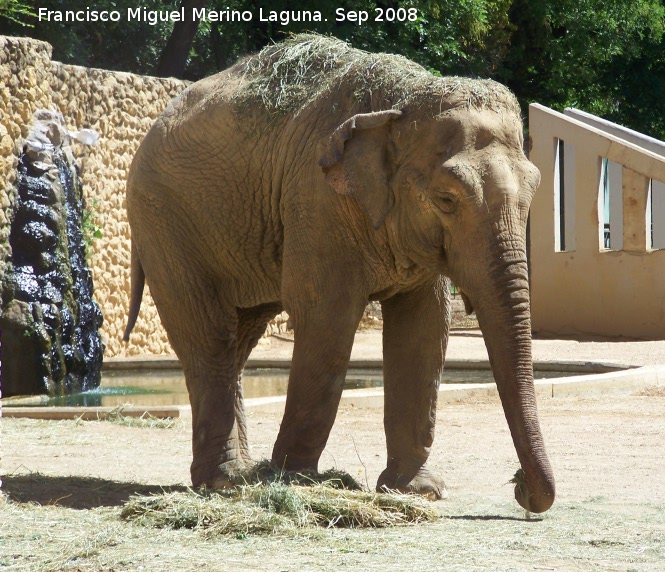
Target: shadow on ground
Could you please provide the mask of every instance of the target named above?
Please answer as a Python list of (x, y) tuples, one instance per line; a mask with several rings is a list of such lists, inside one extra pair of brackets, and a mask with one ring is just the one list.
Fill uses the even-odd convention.
[(445, 520), (483, 521), (505, 521), (528, 522), (541, 522), (543, 518), (531, 516), (522, 518), (518, 517), (495, 515), (448, 515), (440, 517)]
[(133, 495), (143, 495), (160, 494), (166, 492), (182, 492), (189, 489), (182, 485), (170, 486), (144, 485), (139, 483), (121, 482), (89, 477), (75, 477), (47, 476), (37, 473), (26, 475), (10, 475), (2, 476), (2, 490), (9, 500), (18, 503), (36, 503), (43, 506), (49, 505), (75, 509), (88, 509), (123, 505)]

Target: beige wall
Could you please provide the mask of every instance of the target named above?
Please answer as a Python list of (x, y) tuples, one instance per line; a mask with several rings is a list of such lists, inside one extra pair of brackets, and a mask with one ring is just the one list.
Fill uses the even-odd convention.
[[(647, 229), (647, 206), (649, 178), (665, 182), (665, 158), (539, 105), (530, 105), (529, 124), (531, 143), (530, 158), (541, 171), (542, 182), (533, 202), (531, 212), (530, 243), (533, 331), (549, 334), (618, 336), (665, 340), (665, 250), (652, 250)], [(608, 250), (603, 248), (602, 233), (602, 214), (599, 210), (599, 188), (602, 157), (622, 165), (623, 250)], [(567, 173), (565, 178), (574, 184), (574, 251), (558, 252), (558, 193), (557, 143), (561, 139), (574, 149), (574, 173)], [(566, 200), (570, 199), (568, 188)]]
[(9, 229), (7, 214), (10, 204), (18, 152), (28, 131), (33, 113), (39, 108), (54, 109), (62, 113), (70, 132), (87, 126), (99, 132), (101, 141), (93, 148), (73, 143), (82, 171), (82, 179), (88, 208), (93, 209), (104, 236), (94, 241), (91, 264), (95, 288), (95, 297), (104, 315), (102, 335), (106, 344), (106, 356), (170, 353), (171, 349), (149, 294), (145, 295), (140, 317), (129, 345), (120, 342), (128, 304), (129, 278), (129, 228), (126, 220), (124, 183), (133, 155), (143, 136), (166, 104), (186, 86), (185, 82), (71, 66), (51, 61), (51, 47), (46, 43), (23, 38), (0, 37), (0, 181), (0, 241), (5, 247)]
[[(81, 177), (88, 209), (94, 210), (95, 222), (102, 230), (102, 238), (95, 239), (90, 259), (95, 289), (95, 297), (104, 315), (102, 334), (106, 346), (105, 357), (173, 353), (147, 288), (144, 295), (140, 314), (129, 344), (120, 341), (125, 326), (129, 294), (130, 266), (130, 232), (126, 217), (125, 181), (132, 158), (141, 140), (155, 119), (172, 99), (187, 86), (186, 82), (67, 65), (51, 60), (52, 49), (49, 44), (31, 39), (0, 36), (0, 265), (7, 257), (9, 230), (8, 219), (15, 199), (13, 190), (18, 156), (29, 130), (33, 113), (39, 109), (53, 109), (63, 114), (68, 129), (72, 132), (85, 127), (96, 130), (101, 137), (97, 146), (87, 147), (74, 141), (73, 146), (82, 170)], [(288, 317), (284, 312), (268, 325), (267, 334), (285, 331)], [(0, 266), (0, 276), (4, 275), (4, 268)]]

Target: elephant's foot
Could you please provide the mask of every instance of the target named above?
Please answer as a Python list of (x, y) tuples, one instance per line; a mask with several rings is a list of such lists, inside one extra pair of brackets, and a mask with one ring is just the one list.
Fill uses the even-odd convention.
[(230, 489), (245, 482), (244, 476), (252, 464), (245, 460), (236, 459), (231, 461), (209, 465), (198, 465), (193, 461), (191, 471), (192, 482), (194, 487), (204, 487), (208, 489), (217, 490)]
[(396, 491), (404, 493), (411, 493), (421, 495), (430, 500), (440, 500), (448, 498), (448, 494), (443, 479), (433, 474), (426, 467), (422, 467), (414, 474), (400, 474), (389, 468), (385, 469), (379, 477), (377, 484), (377, 492)]

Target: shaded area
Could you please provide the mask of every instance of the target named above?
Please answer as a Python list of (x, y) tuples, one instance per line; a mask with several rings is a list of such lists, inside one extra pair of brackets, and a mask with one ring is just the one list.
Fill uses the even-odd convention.
[(544, 518), (538, 517), (526, 517), (522, 518), (516, 517), (497, 515), (463, 515), (445, 516), (446, 515), (440, 517), (444, 520), (482, 521), (505, 521), (528, 522), (542, 522)]
[(12, 501), (18, 503), (36, 503), (40, 505), (49, 505), (75, 509), (89, 509), (103, 507), (122, 506), (132, 495), (153, 495), (188, 491), (188, 487), (180, 485), (170, 486), (146, 485), (138, 483), (113, 481), (99, 478), (70, 476), (48, 476), (37, 473), (26, 475), (10, 475), (2, 477), (2, 488), (5, 495)]
[(16, 201), (9, 240), (11, 253), (2, 282), (2, 314), (0, 318), (0, 330), (2, 334), (2, 396), (46, 393), (52, 396), (88, 390), (100, 384), (103, 347), (99, 331), (103, 318), (99, 308), (92, 298), (93, 290), (92, 276), (86, 262), (86, 239), (82, 227), (86, 212), (80, 180), (62, 115), (44, 110), (35, 113), (33, 127), (19, 159)]

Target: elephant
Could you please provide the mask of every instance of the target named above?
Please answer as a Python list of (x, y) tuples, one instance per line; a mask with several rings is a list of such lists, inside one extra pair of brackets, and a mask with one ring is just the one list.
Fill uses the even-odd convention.
[(468, 311), (475, 310), (521, 467), (514, 497), (523, 508), (536, 513), (548, 510), (555, 499), (555, 482), (540, 430), (533, 380), (526, 230), (530, 202), (541, 178), (538, 169), (525, 157), (521, 111), (513, 93), (492, 80), (436, 76), (402, 56), (366, 53), (330, 36), (298, 35), (269, 46), (220, 73), (194, 83), (171, 102), (146, 135), (133, 159), (127, 182), (127, 207), (131, 233), (131, 297), (125, 341), (134, 327), (146, 281), (173, 348), (182, 363), (192, 410), (193, 436), (192, 484), (214, 488), (232, 487), (251, 462), (240, 377), (249, 354), (274, 316), (285, 309), (292, 321), (295, 339), (284, 413), (270, 462), (282, 471), (316, 471), (338, 409), (355, 333), (368, 301), (380, 301), (383, 314), (384, 426), (387, 450), (386, 467), (378, 478), (377, 490), (392, 489), (439, 499), (446, 495), (444, 481), (426, 465), (433, 443), (437, 398), (450, 325), (450, 280), (461, 290)]

